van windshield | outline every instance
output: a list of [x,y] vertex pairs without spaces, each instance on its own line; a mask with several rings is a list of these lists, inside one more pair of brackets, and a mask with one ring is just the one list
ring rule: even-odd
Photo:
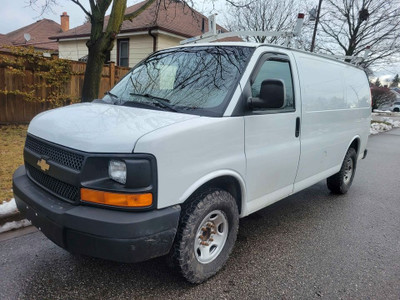
[[248,60],[254,49],[249,47],[225,46],[197,46],[163,50],[155,53],[134,67],[103,99],[106,102],[118,105],[135,106],[145,106],[174,111],[209,116],[222,116],[228,104],[238,80],[243,72]]

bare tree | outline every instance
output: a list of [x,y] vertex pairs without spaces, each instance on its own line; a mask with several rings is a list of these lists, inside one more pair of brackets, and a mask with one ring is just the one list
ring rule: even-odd
[[[297,1],[287,0],[271,0],[267,1],[261,0],[249,2],[245,1],[240,1],[241,7],[233,7],[229,12],[229,19],[226,21],[228,29],[232,31],[234,30],[269,31],[289,31],[293,29],[296,19],[298,10]],[[269,37],[261,36],[259,37],[247,37],[249,41],[273,43],[281,42],[278,37]]]
[[318,49],[331,54],[337,54],[340,50],[344,55],[353,56],[359,56],[369,45],[371,49],[371,55],[366,61],[366,66],[379,62],[386,61],[396,58],[400,50],[400,38],[398,38],[400,33],[400,0],[325,0],[323,4],[322,15],[320,21],[323,34],[320,33]]

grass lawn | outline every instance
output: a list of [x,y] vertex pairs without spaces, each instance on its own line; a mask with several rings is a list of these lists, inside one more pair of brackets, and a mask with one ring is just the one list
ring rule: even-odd
[[12,188],[12,175],[15,170],[19,166],[23,164],[23,149],[26,136],[27,125],[0,125],[0,204],[4,201],[9,201],[13,197]]

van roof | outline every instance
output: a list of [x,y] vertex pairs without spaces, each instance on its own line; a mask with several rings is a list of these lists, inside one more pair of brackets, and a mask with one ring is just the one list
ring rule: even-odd
[[201,46],[231,46],[248,47],[257,48],[261,47],[274,48],[286,50],[293,51],[309,55],[312,55],[321,58],[326,59],[358,68],[359,69],[364,70],[363,68],[357,65],[341,60],[329,55],[320,54],[307,51],[283,46],[272,44],[261,43],[251,42],[209,42],[205,43],[190,43],[173,47],[172,48],[192,47]]

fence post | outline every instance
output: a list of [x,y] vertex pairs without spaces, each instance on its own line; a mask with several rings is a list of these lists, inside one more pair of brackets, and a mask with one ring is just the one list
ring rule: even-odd
[[115,62],[112,62],[111,60],[109,69],[110,75],[110,89],[112,89],[115,83]]

